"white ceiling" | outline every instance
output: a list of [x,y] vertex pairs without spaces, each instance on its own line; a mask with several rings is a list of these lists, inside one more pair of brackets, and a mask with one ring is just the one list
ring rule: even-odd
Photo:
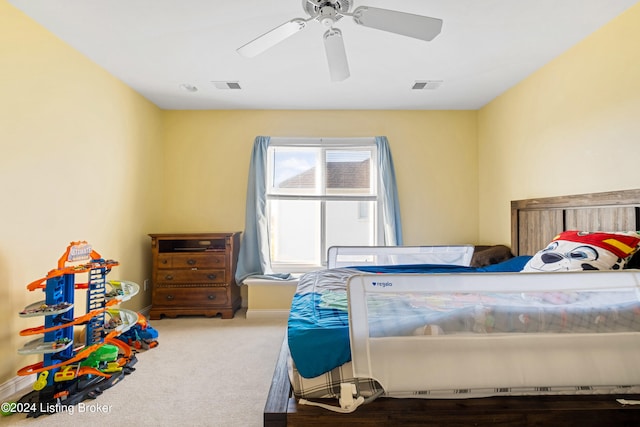
[[[356,25],[348,16],[336,24],[342,31],[352,76],[343,82],[331,83],[326,63],[322,36],[326,29],[314,20],[302,31],[254,58],[242,58],[235,50],[252,39],[293,18],[307,18],[300,0],[7,0],[12,4],[161,108],[166,109],[478,109],[636,3],[631,0],[353,0],[353,7],[367,5],[444,19],[442,33],[430,43]],[[416,80],[443,80],[437,90],[410,90]],[[241,84],[242,90],[219,90],[211,81],[233,81]],[[180,88],[181,84],[195,85],[199,91],[188,92]]]

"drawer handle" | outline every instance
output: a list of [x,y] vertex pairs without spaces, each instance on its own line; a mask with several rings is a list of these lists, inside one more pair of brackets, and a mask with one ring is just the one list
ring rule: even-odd
[[187,262],[188,265],[192,266],[196,264],[196,260],[192,259],[188,259]]
[[166,295],[166,299],[169,300],[173,300],[174,298],[174,296],[172,295]]
[[164,259],[166,260],[162,260],[161,263],[166,265],[168,262],[168,260]]
[[208,295],[208,299],[210,300],[214,300],[216,299],[216,295]]
[[173,276],[169,274],[167,275],[165,275],[165,280],[173,280]]
[[207,275],[207,278],[211,280],[215,280],[217,277],[217,275],[215,274],[211,274]]

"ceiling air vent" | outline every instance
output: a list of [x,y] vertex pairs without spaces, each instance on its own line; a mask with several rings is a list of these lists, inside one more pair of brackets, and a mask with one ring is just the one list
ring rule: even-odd
[[442,80],[425,80],[423,81],[415,81],[415,82],[412,87],[413,90],[434,90],[440,87],[443,82]]
[[236,81],[212,81],[213,85],[218,89],[241,89],[241,88],[240,84]]

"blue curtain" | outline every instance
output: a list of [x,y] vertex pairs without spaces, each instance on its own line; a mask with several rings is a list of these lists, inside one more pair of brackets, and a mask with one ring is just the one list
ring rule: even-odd
[[378,168],[380,176],[381,188],[381,192],[383,196],[383,205],[382,209],[384,233],[384,245],[389,246],[403,245],[399,202],[398,197],[394,166],[387,138],[384,136],[376,136],[375,138],[378,154]]
[[[267,277],[273,279],[288,279],[292,276],[288,274],[275,274],[271,271],[270,262],[268,227],[268,219],[266,213],[266,186],[267,150],[270,140],[269,136],[258,136],[255,140],[250,165],[247,193],[245,227],[242,238],[235,278],[238,284],[248,277]],[[384,197],[382,212],[384,227],[384,246],[403,245],[398,197],[393,163],[387,138],[383,136],[376,136],[375,141],[378,153],[378,166],[381,177],[381,193]]]
[[266,184],[265,180],[267,165],[267,153],[270,137],[266,136],[258,136],[255,140],[250,164],[246,203],[245,226],[240,247],[236,272],[236,281],[239,285],[246,278],[253,275],[264,275],[270,273],[269,250],[269,237],[267,231],[266,200]]

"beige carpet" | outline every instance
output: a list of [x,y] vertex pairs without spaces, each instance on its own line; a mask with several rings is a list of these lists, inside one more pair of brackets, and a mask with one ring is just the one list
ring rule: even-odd
[[[36,426],[204,426],[245,427],[262,426],[262,413],[279,350],[286,330],[286,319],[247,319],[244,312],[240,310],[233,319],[225,320],[219,318],[185,317],[152,321],[151,325],[159,331],[159,344],[157,348],[138,354],[134,372],[94,400],[85,401],[84,412],[80,413],[81,405],[76,405],[74,413],[66,412],[32,418],[19,414],[0,418],[0,425]],[[15,396],[20,397],[30,390],[26,390]]]

